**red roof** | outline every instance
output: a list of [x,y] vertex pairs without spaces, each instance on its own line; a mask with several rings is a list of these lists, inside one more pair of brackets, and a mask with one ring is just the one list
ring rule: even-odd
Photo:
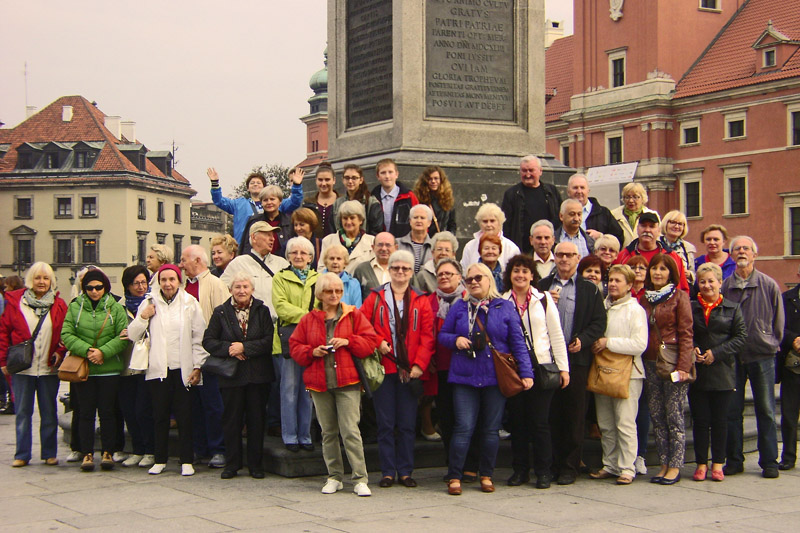
[[548,96],[553,95],[547,102],[545,108],[545,122],[558,120],[561,115],[570,110],[570,99],[573,93],[573,74],[574,66],[573,62],[574,34],[554,41],[545,52],[545,90]]
[[[795,42],[800,41],[800,0],[748,0],[723,28],[706,50],[678,83],[673,98],[681,98],[792,77],[800,76],[800,53]],[[794,42],[782,45],[792,47],[794,53],[783,65],[776,69],[758,73],[756,57],[757,51],[751,47],[764,32],[771,19],[773,28]]]
[[[80,141],[93,142],[105,142],[93,167],[82,173],[82,179],[95,172],[124,171],[140,174],[145,174],[168,181],[173,185],[185,190],[190,186],[190,182],[176,170],[172,170],[171,176],[167,176],[148,159],[145,172],[138,170],[134,164],[122,154],[117,145],[122,144],[104,125],[106,115],[82,96],[65,96],[56,100],[12,129],[0,129],[0,143],[11,145],[7,153],[0,161],[0,173],[12,173],[17,168],[17,149],[22,143],[67,142],[72,143]],[[73,114],[70,121],[62,120],[63,106],[72,106]],[[10,183],[9,178],[4,178],[1,183]],[[104,179],[101,175],[90,179]],[[37,178],[41,177],[37,175],[26,179]],[[18,177],[13,175],[12,180]]]

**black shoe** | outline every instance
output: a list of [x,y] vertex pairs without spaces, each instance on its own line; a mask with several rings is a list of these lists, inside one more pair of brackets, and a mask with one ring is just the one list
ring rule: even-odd
[[300,445],[298,444],[285,444],[286,449],[290,451],[291,452],[296,453],[300,451]]
[[300,448],[305,451],[311,452],[314,451],[315,448],[313,443],[308,443],[304,444],[300,444]]
[[250,469],[250,474],[252,478],[257,479],[264,479],[265,477],[265,473],[263,469],[255,468],[254,469]]
[[660,482],[661,485],[673,485],[680,481],[681,477],[681,473],[679,472],[676,477],[671,479],[664,477],[663,476]]
[[8,401],[6,405],[5,404],[1,410],[0,408],[0,414],[9,415],[14,415],[15,413],[14,402],[12,401]]
[[379,487],[383,488],[387,488],[391,487],[394,483],[394,478],[392,477],[383,477],[379,482]]
[[557,481],[557,485],[570,485],[575,482],[577,477],[575,473],[569,471],[567,472],[563,472],[558,476]]
[[221,473],[220,477],[222,478],[220,479],[230,479],[236,477],[239,473],[235,470],[224,469]]
[[649,479],[650,483],[659,484],[662,482],[663,478],[663,476],[654,476]]
[[398,479],[398,483],[403,485],[408,488],[414,488],[418,486],[417,482],[410,476],[407,477]]
[[518,472],[516,470],[512,475],[507,481],[507,486],[520,486],[530,481],[530,477],[529,473]]
[[723,472],[725,476],[731,476],[735,475],[744,471],[743,465],[741,464],[735,465],[737,464],[726,464],[723,468]]
[[762,477],[769,479],[774,479],[779,477],[779,467],[770,466],[772,467],[763,468],[762,473]]
[[795,468],[795,463],[791,463],[782,461],[778,466],[778,469],[782,471],[786,471],[791,470]]
[[546,489],[550,488],[551,484],[552,478],[549,474],[544,474],[537,477],[536,483],[535,485],[537,489]]

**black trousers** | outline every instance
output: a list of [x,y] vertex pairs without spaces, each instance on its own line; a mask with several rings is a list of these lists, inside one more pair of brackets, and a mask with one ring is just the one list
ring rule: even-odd
[[247,463],[250,470],[257,469],[262,469],[265,425],[266,416],[265,405],[269,396],[270,384],[249,384],[241,386],[220,388],[224,407],[222,421],[226,460],[226,469],[237,470],[243,467],[242,456],[242,437],[243,423],[247,423]]
[[71,431],[70,450],[79,452],[81,451],[80,436],[80,419],[79,404],[78,391],[77,387],[78,383],[70,382],[69,386],[70,404],[72,411]]
[[165,379],[153,379],[148,381],[153,408],[155,451],[155,462],[159,464],[167,464],[170,420],[170,414],[173,414],[178,425],[180,463],[193,463],[192,429],[191,420],[192,391],[184,386],[180,369],[170,369]]
[[526,474],[530,471],[531,443],[533,447],[533,463],[535,475],[539,476],[551,473],[552,465],[552,448],[550,424],[549,420],[550,406],[556,390],[540,390],[535,387],[522,392],[513,397],[508,399],[507,404],[510,415],[512,454],[512,467],[515,472]]
[[554,469],[557,473],[570,472],[577,476],[579,472],[584,438],[588,395],[586,388],[590,366],[584,366],[570,365],[570,383],[566,388],[557,390],[553,399],[550,417],[552,436],[552,447],[554,454]]
[[780,390],[781,398],[781,429],[783,448],[781,461],[793,465],[795,464],[797,456],[797,444],[798,418],[800,418],[800,375],[794,373],[784,368],[781,368],[781,386]]
[[99,414],[102,452],[113,452],[116,447],[116,409],[119,384],[119,375],[114,376],[90,376],[86,382],[76,383],[75,391],[77,392],[80,405],[79,418],[80,450],[82,454],[89,454],[94,452],[95,435],[95,414]]
[[709,438],[710,437],[712,463],[726,463],[727,435],[727,418],[730,402],[734,391],[713,391],[697,390],[691,386],[688,395],[690,409],[693,421],[693,434],[696,463],[699,465],[708,463]]

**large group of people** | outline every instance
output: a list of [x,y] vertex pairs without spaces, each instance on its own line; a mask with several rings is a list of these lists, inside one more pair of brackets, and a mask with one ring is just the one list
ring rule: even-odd
[[[15,468],[31,462],[33,398],[40,412],[41,460],[56,466],[58,367],[66,356],[86,359],[88,378],[69,384],[73,418],[70,460],[87,472],[95,469],[95,420],[100,419],[100,469],[140,466],[157,476],[167,469],[170,427],[177,426],[180,474],[190,476],[200,461],[220,470],[222,479],[233,479],[245,465],[253,478],[264,478],[264,435],[277,423],[282,444],[291,454],[314,450],[314,426],[320,425],[322,454],[329,474],[321,492],[331,494],[343,489],[344,471],[340,437],[352,472],[353,492],[370,496],[364,449],[367,433],[376,437],[380,467],[379,488],[418,486],[413,476],[418,419],[425,439],[441,441],[447,458],[447,493],[461,495],[462,483],[477,482],[482,492],[492,492],[501,431],[510,431],[513,473],[505,484],[515,487],[533,481],[537,489],[574,483],[587,469],[582,448],[593,421],[602,441],[602,466],[588,475],[626,485],[647,472],[645,457],[651,424],[660,468],[649,482],[670,485],[680,482],[686,447],[685,408],[688,398],[697,466],[692,479],[719,481],[743,471],[743,418],[745,385],[750,380],[758,426],[759,465],[766,479],[795,467],[800,393],[800,298],[795,288],[781,295],[776,282],[755,268],[757,244],[747,235],[729,239],[726,228],[715,223],[702,230],[703,256],[686,239],[689,221],[679,210],[662,215],[647,207],[647,192],[639,182],[624,186],[621,206],[609,210],[592,197],[586,176],[571,176],[564,201],[556,187],[541,181],[541,161],[529,155],[520,162],[520,182],[506,191],[501,206],[485,202],[474,217],[480,228],[459,252],[452,187],[443,168],[426,167],[411,190],[400,182],[396,162],[385,158],[376,164],[377,187],[369,192],[361,167],[346,165],[340,195],[333,168],[325,162],[316,172],[316,193],[302,196],[303,170],[292,169],[290,196],[256,172],[246,179],[247,198],[222,197],[217,172],[209,168],[214,203],[233,215],[233,235],[219,235],[210,242],[210,255],[198,244],[179,251],[154,243],[143,264],[126,268],[121,277],[123,296],[114,296],[107,274],[91,265],[81,270],[70,298],[61,297],[52,267],[40,261],[29,268],[21,288],[6,283],[0,327],[0,364],[11,392],[4,404],[16,412]],[[781,378],[783,456],[778,456],[774,387],[777,363]],[[9,354],[27,340],[33,348],[29,368],[9,368]]]

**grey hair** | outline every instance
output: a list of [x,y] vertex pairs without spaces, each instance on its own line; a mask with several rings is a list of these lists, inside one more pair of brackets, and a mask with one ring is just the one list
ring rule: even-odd
[[235,273],[230,281],[228,289],[232,290],[235,283],[245,281],[249,282],[252,288],[255,288],[255,282],[253,277],[249,273],[240,270]]
[[163,264],[171,263],[174,257],[172,249],[166,245],[157,243],[150,246],[150,250],[156,253],[156,258]]
[[[342,281],[338,274],[327,272],[318,276],[315,287],[314,295],[318,301],[322,299],[323,291],[328,289],[333,284],[337,283],[344,289]],[[321,301],[317,304],[321,307]]]
[[521,159],[520,164],[535,162],[540,167],[538,168],[542,168],[541,161],[537,156],[530,154],[525,156]]
[[49,279],[51,283],[50,288],[51,290],[55,291],[56,287],[56,276],[51,266],[47,263],[39,261],[32,264],[26,272],[24,283],[26,288],[32,289],[34,278],[40,274],[45,274]]
[[559,214],[564,215],[569,205],[573,204],[577,204],[581,209],[582,211],[582,205],[580,201],[570,198],[569,198],[565,200],[561,203]]
[[752,237],[745,235],[740,235],[731,239],[729,245],[732,252],[735,246],[734,246],[737,241],[742,239],[746,239],[750,241],[753,247],[753,250],[757,255],[758,251],[757,245]]
[[486,203],[480,206],[475,216],[475,220],[480,223],[483,219],[492,216],[496,218],[501,225],[505,222],[506,218],[505,214],[497,204],[489,202],[491,203]]
[[463,275],[463,269],[460,263],[454,259],[450,258],[442,258],[435,266],[435,270],[438,274],[438,269],[444,265],[450,265],[454,267],[457,271],[459,275]]
[[340,219],[347,216],[351,216],[355,215],[361,218],[362,222],[366,219],[366,214],[364,206],[360,201],[356,200],[349,200],[344,202],[343,202],[339,208],[339,217]]
[[328,257],[332,252],[341,252],[344,258],[345,262],[345,267],[349,262],[349,254],[344,246],[338,243],[336,243],[326,248],[321,258],[322,263],[326,265]]
[[549,220],[545,219],[541,219],[533,223],[530,229],[530,235],[532,236],[537,228],[543,226],[548,228],[553,236],[555,232],[553,224]]
[[200,259],[201,263],[207,268],[209,264],[209,259],[208,254],[202,246],[198,245],[191,245],[186,247],[183,252],[188,255],[191,259]]
[[295,247],[300,247],[304,250],[309,253],[311,257],[312,262],[314,258],[314,246],[306,237],[298,236],[292,238],[287,242],[286,247],[286,255],[288,256]]
[[283,191],[279,186],[275,185],[268,185],[262,189],[259,195],[259,200],[263,201],[268,197],[275,197],[282,201],[284,195]]
[[419,210],[423,210],[429,222],[433,220],[433,212],[430,207],[424,204],[417,204],[411,208],[409,212],[409,217],[413,217],[415,212]]
[[457,238],[451,232],[447,231],[442,231],[435,234],[431,239],[431,249],[435,249],[436,245],[441,241],[449,242],[452,245],[454,254],[458,250],[459,244]]
[[406,250],[398,250],[393,252],[389,258],[388,265],[390,267],[395,263],[399,262],[403,262],[408,264],[413,267],[414,263],[414,255],[410,252]]
[[[501,296],[498,291],[494,277],[488,266],[483,263],[474,263],[469,265],[465,272],[468,277],[469,275],[469,271],[473,269],[479,270],[482,275],[488,278],[490,284],[488,293],[485,298],[491,299],[500,298]],[[466,292],[463,299],[468,300],[470,296],[468,291]]]
[[709,262],[707,262],[702,264],[697,268],[696,275],[698,281],[702,275],[708,272],[712,272],[721,284],[723,280],[723,276],[722,269],[716,264]]
[[588,178],[583,174],[577,173],[570,176],[567,186],[570,187],[574,180],[580,178],[585,180],[587,184],[587,188],[588,186]]
[[618,253],[621,248],[620,243],[616,236],[609,234],[604,234],[595,241],[594,248],[596,251],[599,247],[604,246],[615,249]]

